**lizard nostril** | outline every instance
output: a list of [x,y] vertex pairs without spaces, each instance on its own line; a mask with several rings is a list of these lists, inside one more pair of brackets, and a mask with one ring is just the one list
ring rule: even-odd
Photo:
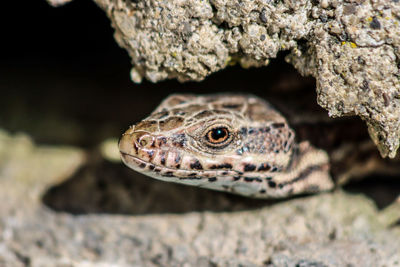
[[140,141],[140,145],[142,146],[146,146],[148,142],[147,140],[143,139],[141,140]]
[[141,136],[136,140],[138,140],[138,144],[142,147],[146,147],[154,145],[154,137],[150,135],[146,134]]

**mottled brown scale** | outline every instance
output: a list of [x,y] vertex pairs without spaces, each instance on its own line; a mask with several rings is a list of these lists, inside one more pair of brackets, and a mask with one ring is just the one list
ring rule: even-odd
[[[347,161],[342,158],[347,153],[339,153],[342,143],[336,138],[341,135],[333,132],[333,128],[319,129],[322,124],[294,124],[302,142],[295,141],[295,134],[285,118],[266,101],[251,95],[218,94],[201,96],[189,95],[172,95],[162,102],[150,116],[132,127],[123,134],[119,144],[120,153],[125,164],[135,170],[157,179],[230,192],[252,197],[268,198],[285,197],[290,195],[330,190],[334,185],[329,172],[332,163],[332,172],[339,181],[343,181],[354,175],[355,160],[360,160],[375,168],[400,171],[400,165],[382,161],[371,162],[372,158],[368,152],[371,148],[367,146],[347,147],[345,152],[350,153],[356,148],[363,152],[351,157]],[[358,174],[362,172],[362,168],[357,167]],[[331,154],[331,163],[327,153]]]
[[135,130],[138,131],[142,130],[148,132],[153,132],[158,130],[158,125],[157,121],[150,120],[146,120],[139,123],[135,126]]
[[160,131],[168,131],[182,126],[184,119],[181,117],[173,116],[160,121],[159,122]]

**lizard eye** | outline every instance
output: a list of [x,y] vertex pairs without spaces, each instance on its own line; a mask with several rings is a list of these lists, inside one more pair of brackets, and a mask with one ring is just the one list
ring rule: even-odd
[[207,140],[212,143],[217,144],[225,141],[229,136],[229,132],[227,128],[223,127],[220,127],[209,130],[207,133]]
[[205,136],[206,144],[211,147],[216,148],[222,148],[228,145],[232,140],[232,136],[228,128],[224,126],[215,126],[212,128],[207,130]]

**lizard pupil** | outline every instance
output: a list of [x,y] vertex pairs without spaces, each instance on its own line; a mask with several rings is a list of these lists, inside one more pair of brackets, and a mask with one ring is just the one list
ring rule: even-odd
[[213,143],[219,143],[223,142],[228,138],[229,134],[228,129],[224,127],[217,127],[219,128],[215,128],[209,131],[207,135],[208,140]]

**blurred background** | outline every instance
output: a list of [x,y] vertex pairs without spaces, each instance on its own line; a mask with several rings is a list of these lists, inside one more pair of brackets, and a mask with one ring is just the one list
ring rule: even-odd
[[[90,0],[77,0],[58,8],[53,8],[43,0],[29,1],[7,1],[2,6],[2,35],[0,57],[0,128],[10,134],[25,133],[38,145],[71,146],[83,149],[92,155],[103,141],[109,139],[117,140],[128,127],[146,116],[169,94],[178,92],[207,93],[219,91],[248,92],[264,97],[272,92],[286,96],[293,90],[300,91],[304,90],[313,95],[309,100],[309,105],[318,108],[315,101],[315,82],[313,78],[301,77],[291,65],[285,63],[283,52],[265,68],[243,70],[240,66],[230,67],[209,77],[201,82],[180,83],[172,80],[155,84],[145,81],[141,84],[134,84],[130,79],[130,59],[127,53],[117,45],[113,38],[113,30],[105,13]],[[84,166],[65,182],[49,190],[42,200],[53,209],[75,213],[96,212],[129,213],[172,212],[183,212],[197,210],[229,210],[263,206],[265,202],[245,199],[239,197],[188,187],[163,183],[146,178],[133,172],[121,164],[100,161],[103,163]],[[372,187],[358,184],[355,190],[367,190]],[[143,201],[143,195],[159,197]],[[120,193],[128,188],[131,193]],[[136,205],[140,199],[142,205]],[[392,196],[385,203],[393,200]]]

